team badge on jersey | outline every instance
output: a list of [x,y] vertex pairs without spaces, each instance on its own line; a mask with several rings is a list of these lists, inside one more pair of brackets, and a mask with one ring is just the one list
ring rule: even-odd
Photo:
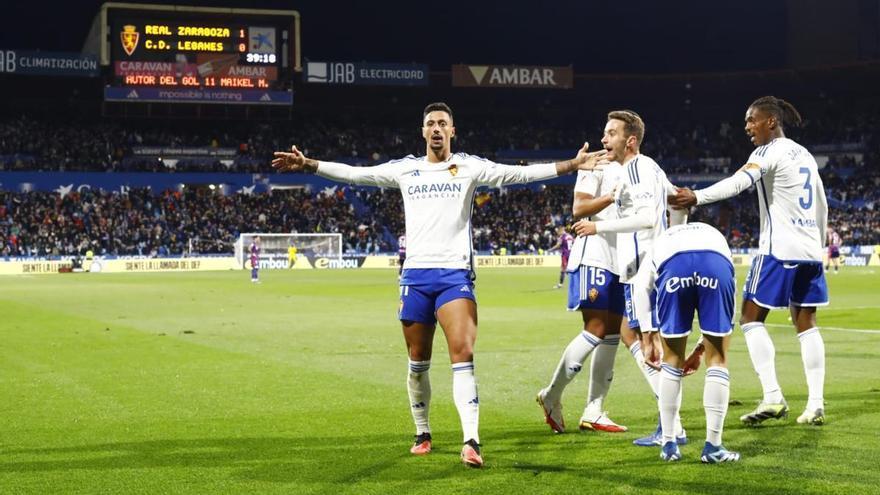
[[448,167],[448,171],[450,172],[451,176],[455,177],[456,176],[458,172],[458,168],[457,165],[453,164]]
[[127,55],[131,56],[137,47],[139,39],[139,32],[136,31],[136,26],[132,25],[125,25],[120,35],[122,46]]
[[588,297],[590,301],[591,302],[595,302],[599,295],[599,291],[595,288],[591,288],[588,292]]

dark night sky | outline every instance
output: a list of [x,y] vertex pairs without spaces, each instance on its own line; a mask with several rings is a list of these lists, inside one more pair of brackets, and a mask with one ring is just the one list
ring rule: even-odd
[[[494,63],[574,66],[577,73],[695,72],[773,68],[785,64],[786,1],[782,0],[720,0],[542,1],[358,1],[239,1],[161,1],[153,3],[211,6],[296,9],[302,16],[303,57],[315,60],[364,60],[378,62],[429,62],[433,70],[446,71],[452,63]],[[79,51],[101,1],[13,1],[4,2],[0,27],[0,48]]]

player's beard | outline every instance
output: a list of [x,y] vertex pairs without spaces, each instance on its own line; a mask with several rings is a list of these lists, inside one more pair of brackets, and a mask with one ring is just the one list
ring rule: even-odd
[[446,142],[445,140],[441,138],[440,140],[436,140],[432,139],[429,140],[429,146],[432,151],[442,151],[446,146]]

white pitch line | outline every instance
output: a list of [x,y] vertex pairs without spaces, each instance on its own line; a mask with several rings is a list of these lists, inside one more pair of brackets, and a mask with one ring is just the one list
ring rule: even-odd
[[873,305],[875,306],[861,306],[839,307],[834,306],[820,307],[821,311],[830,311],[828,310],[835,311],[852,310],[875,309],[880,309],[880,306]]
[[[880,329],[856,329],[852,328],[832,327],[819,325],[820,330],[830,330],[846,332],[855,333],[877,334],[880,335]],[[766,327],[783,327],[790,328],[793,326],[790,324],[765,324]]]

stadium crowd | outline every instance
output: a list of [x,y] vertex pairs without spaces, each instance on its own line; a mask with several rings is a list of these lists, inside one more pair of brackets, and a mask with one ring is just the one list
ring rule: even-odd
[[[225,196],[206,189],[188,189],[184,192],[170,191],[154,194],[148,189],[130,189],[127,194],[86,190],[67,194],[36,192],[22,193],[0,192],[0,256],[54,256],[80,254],[90,250],[98,254],[160,256],[169,255],[230,253],[240,232],[312,232],[343,233],[344,251],[352,253],[392,252],[398,234],[404,232],[400,196],[385,191],[340,189],[312,194],[304,190],[286,190],[254,195],[236,194]],[[509,253],[545,250],[555,243],[554,225],[571,220],[564,215],[568,187],[554,186],[538,192],[525,189],[482,195],[475,216],[475,242],[480,250],[497,250],[503,246]]]
[[[351,123],[345,116],[296,119],[279,124],[257,123],[217,125],[207,128],[182,122],[168,122],[158,126],[153,123],[71,122],[62,125],[56,121],[19,117],[0,120],[0,170],[78,171],[217,172],[255,173],[272,171],[269,163],[273,152],[299,142],[305,154],[358,165],[368,165],[410,154],[421,154],[424,146],[411,123],[363,122]],[[669,174],[732,173],[753,149],[741,131],[741,123],[728,120],[711,121],[680,119],[652,123],[647,132],[643,152],[655,158]],[[483,119],[465,122],[458,126],[456,149],[491,159],[508,150],[561,150],[560,157],[568,156],[578,144],[591,137],[598,141],[603,121],[600,114],[595,125],[564,125],[528,119],[518,122]],[[832,143],[846,143],[863,150],[880,150],[880,118],[870,112],[844,118],[830,117],[807,119],[803,128],[796,130],[796,139],[807,147]],[[147,146],[169,148],[200,148],[204,150],[229,150],[234,154],[226,157],[184,155],[173,160],[154,154],[142,154],[134,150]],[[875,151],[864,156],[873,164],[879,158]]]
[[[0,254],[8,256],[35,255],[44,256],[77,254],[89,249],[100,254],[151,256],[230,252],[239,232],[341,232],[347,252],[390,252],[396,248],[396,236],[404,231],[401,197],[394,191],[343,188],[318,193],[297,190],[255,195],[236,194],[227,196],[196,187],[185,192],[132,190],[125,194],[90,191],[69,194],[0,192]],[[412,153],[419,154],[421,145],[410,126],[355,125],[345,121],[285,121],[283,125],[268,124],[228,125],[213,131],[192,130],[184,124],[122,126],[111,122],[62,124],[23,117],[0,121],[0,171],[201,171],[268,172],[269,154],[294,142],[303,143],[307,154],[365,165]],[[876,115],[862,115],[847,119],[808,120],[796,137],[805,144],[847,143],[854,151],[833,150],[822,173],[831,208],[829,224],[840,233],[845,244],[880,244],[880,128]],[[474,214],[474,247],[481,252],[530,253],[547,249],[556,242],[555,226],[570,224],[570,185],[485,191],[477,196]],[[733,172],[752,150],[735,123],[693,124],[684,120],[650,126],[645,148],[683,186],[704,175],[719,177]],[[500,123],[489,120],[461,127],[455,148],[491,158],[508,149],[563,149],[601,131],[567,126],[540,126],[526,123]],[[759,222],[755,194],[747,194],[695,211],[692,218],[711,222],[725,232],[733,248],[756,246]],[[171,161],[132,154],[140,146],[223,148],[235,150],[234,159],[222,160],[214,157],[182,158]]]
[[[52,256],[81,254],[88,250],[101,254],[159,256],[168,255],[230,253],[240,232],[312,232],[343,233],[344,251],[351,253],[391,252],[395,249],[396,236],[404,230],[400,196],[392,191],[341,188],[314,194],[304,190],[277,190],[270,193],[224,195],[205,189],[154,193],[147,189],[130,189],[127,194],[96,191],[72,192],[64,196],[55,192],[0,192],[0,256]],[[479,252],[534,253],[548,250],[556,241],[555,226],[570,224],[571,186],[542,187],[487,191],[477,195],[473,219],[474,246]],[[733,248],[756,246],[758,234],[757,204],[754,195],[745,194],[716,206],[697,209],[691,219],[711,222],[726,233]],[[832,209],[829,224],[841,234],[845,244],[880,244],[880,209],[875,208],[875,197],[870,204],[855,211],[851,205]],[[874,186],[864,185],[871,190],[877,187],[880,177],[873,175]]]

